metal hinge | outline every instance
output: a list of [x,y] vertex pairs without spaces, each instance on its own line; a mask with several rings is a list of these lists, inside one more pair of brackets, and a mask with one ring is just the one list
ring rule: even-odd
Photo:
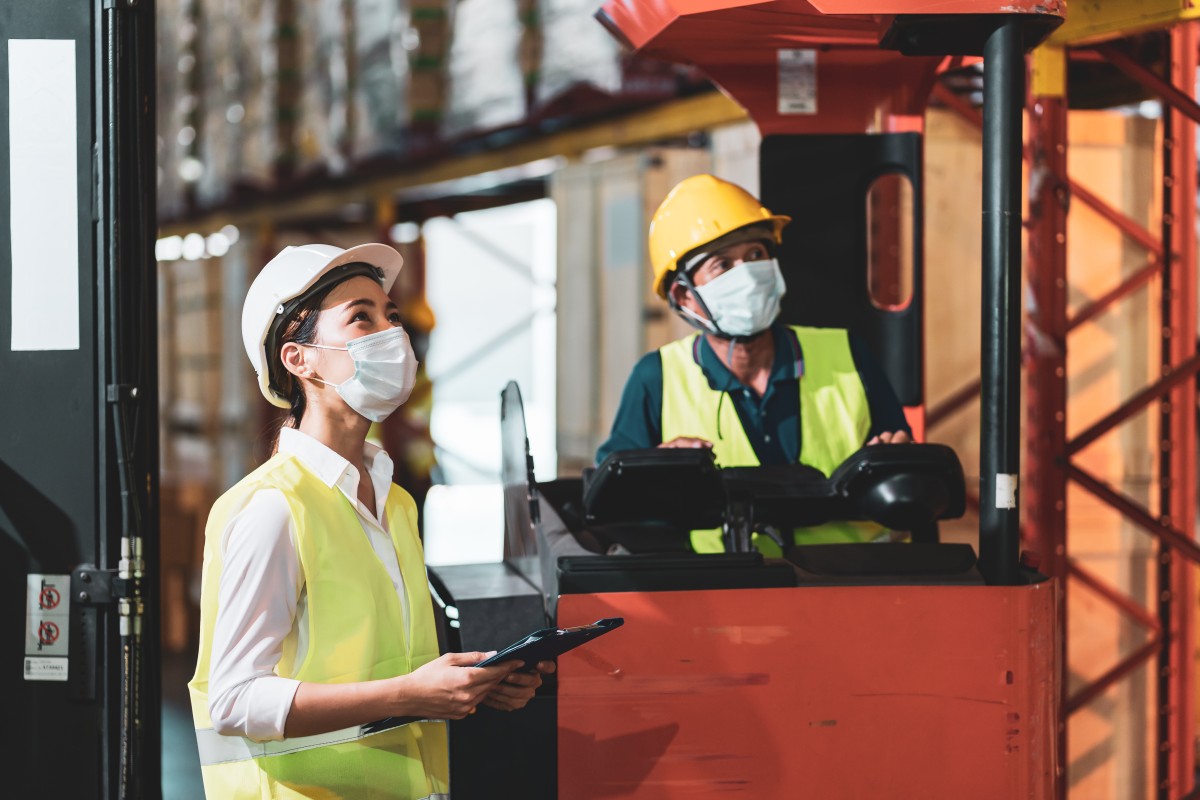
[[75,568],[71,574],[71,585],[72,599],[77,603],[87,606],[102,606],[116,603],[120,600],[132,597],[134,580],[118,577],[116,570],[103,570],[89,564],[84,564]]

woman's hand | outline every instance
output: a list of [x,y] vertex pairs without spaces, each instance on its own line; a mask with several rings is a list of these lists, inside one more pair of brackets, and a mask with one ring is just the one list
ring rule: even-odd
[[474,711],[476,707],[521,665],[519,660],[482,668],[472,666],[488,657],[490,653],[470,652],[466,653],[448,653],[418,668],[411,673],[391,679],[395,684],[398,716],[416,716],[434,719],[461,719]]
[[[542,683],[541,675],[554,673],[556,666],[553,661],[542,661],[537,664],[537,671],[532,673],[514,671],[506,677],[484,698],[483,703],[493,708],[504,711],[512,711],[524,707],[534,695],[537,689]],[[519,666],[522,662],[504,662],[515,664]]]
[[911,436],[903,430],[892,432],[884,432],[870,439],[866,444],[871,445],[885,443],[897,444],[910,443],[912,442]]
[[714,445],[706,440],[694,437],[676,437],[670,441],[659,444],[658,448],[689,448],[696,449],[700,448],[711,449]]

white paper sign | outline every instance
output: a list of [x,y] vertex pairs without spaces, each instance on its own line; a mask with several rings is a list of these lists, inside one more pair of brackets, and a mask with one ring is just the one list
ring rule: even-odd
[[777,51],[778,65],[778,114],[817,114],[817,80],[816,49],[781,49]]
[[1019,476],[1015,474],[996,474],[996,486],[995,507],[999,509],[1015,509],[1017,505],[1017,497],[1019,482]]
[[11,297],[12,351],[80,349],[77,161],[75,41],[71,40],[10,39],[8,56],[10,207],[12,290]]

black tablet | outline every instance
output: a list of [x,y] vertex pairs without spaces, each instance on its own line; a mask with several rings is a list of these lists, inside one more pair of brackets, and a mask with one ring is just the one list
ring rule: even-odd
[[513,660],[521,660],[524,664],[524,668],[533,668],[538,661],[551,660],[564,653],[623,625],[623,618],[605,618],[588,625],[562,629],[549,628],[536,631],[519,641],[499,651],[494,655],[475,665],[479,667],[490,666]]

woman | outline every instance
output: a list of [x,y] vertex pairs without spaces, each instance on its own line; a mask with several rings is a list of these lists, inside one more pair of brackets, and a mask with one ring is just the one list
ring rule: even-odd
[[[364,441],[371,422],[380,422],[408,398],[417,362],[388,293],[403,263],[397,251],[379,243],[344,250],[326,245],[288,247],[265,266],[249,290],[243,310],[243,339],[265,398],[288,411],[273,457],[216,501],[207,524],[202,586],[200,651],[195,675],[189,685],[208,798],[420,798],[449,796],[445,719],[461,719],[482,703],[504,711],[524,707],[542,681],[539,674],[516,673],[519,662],[475,669],[488,653],[451,653],[439,657],[413,499],[391,481],[392,463],[386,453]],[[551,673],[554,664],[542,662],[538,672]]]

